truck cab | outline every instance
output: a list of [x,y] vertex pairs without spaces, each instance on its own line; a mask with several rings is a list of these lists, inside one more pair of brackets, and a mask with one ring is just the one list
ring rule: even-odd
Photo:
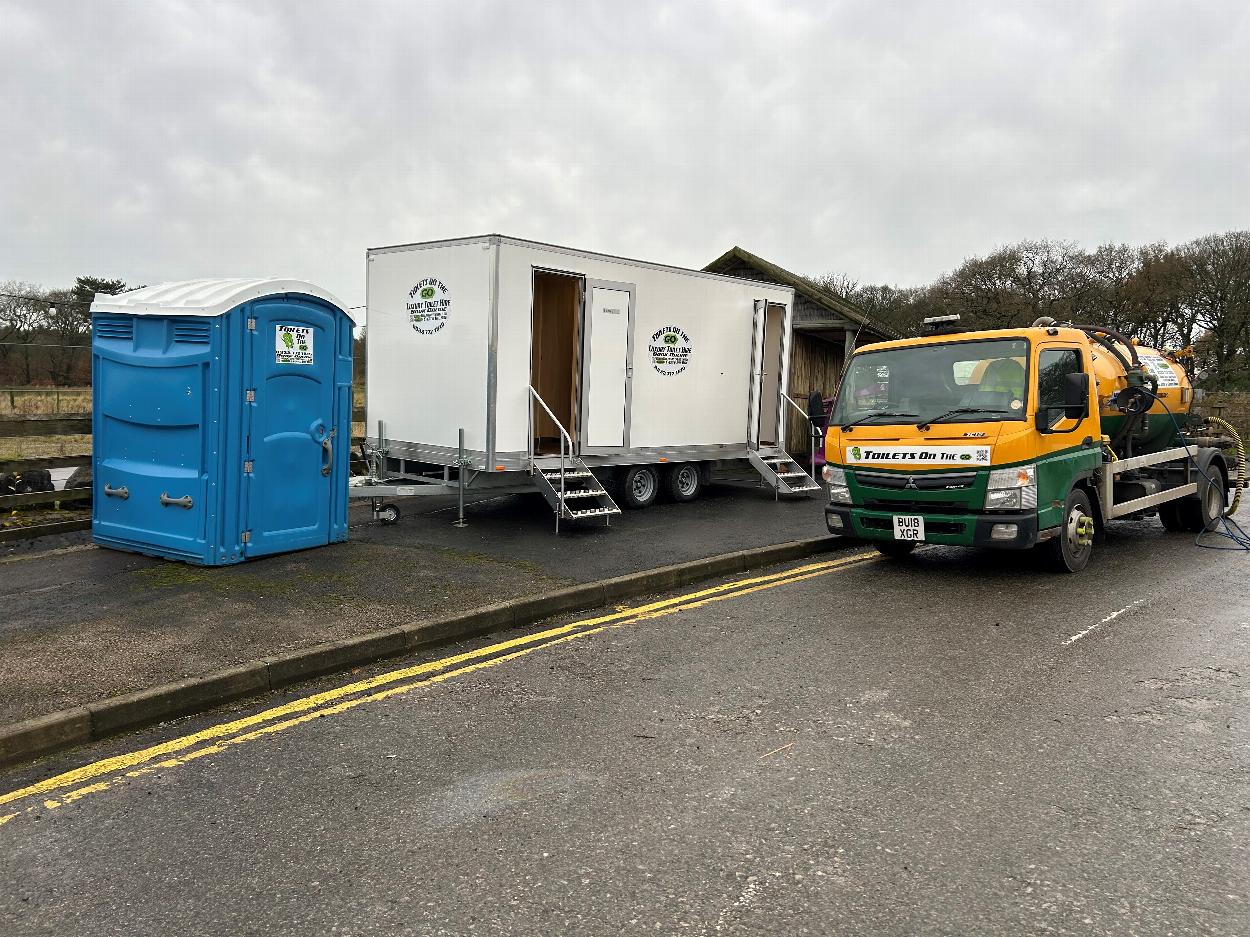
[[[833,409],[826,439],[827,525],[831,533],[870,540],[888,555],[905,555],[920,542],[1020,550],[1042,545],[1057,568],[1076,572],[1088,563],[1096,530],[1107,517],[1154,510],[1163,502],[1198,494],[1183,448],[1141,457],[1151,464],[1135,466],[1131,475],[1106,468],[1118,459],[1104,435],[1129,419],[1138,421],[1125,436],[1131,446],[1154,416],[1166,418],[1160,382],[1138,360],[1137,353],[1079,328],[1050,324],[1024,328],[966,332],[938,323],[929,336],[864,346],[849,361]],[[1135,385],[1143,388],[1138,412],[1122,413],[1115,395]],[[1162,382],[1180,392],[1184,372],[1176,365],[1177,380]],[[1127,498],[1132,510],[1112,513]],[[1158,438],[1172,441],[1171,429]]]

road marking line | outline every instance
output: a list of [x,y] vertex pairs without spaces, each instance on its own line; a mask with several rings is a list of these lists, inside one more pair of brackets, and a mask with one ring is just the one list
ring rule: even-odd
[[1105,625],[1136,606],[1143,603],[1146,599],[1140,599],[1133,602],[1121,609],[1112,613],[1085,630],[1071,636],[1063,642],[1063,646],[1067,646],[1081,639],[1103,625]]
[[[578,621],[415,666],[403,668],[297,700],[130,753],[103,759],[0,796],[0,805],[68,787],[104,775],[125,772],[114,779],[74,790],[61,799],[44,801],[49,810],[87,794],[106,789],[122,778],[135,778],[223,750],[226,746],[249,741],[369,702],[476,671],[579,636],[594,634],[607,628],[660,617],[774,587],[813,578],[879,558],[875,553],[862,553],[836,560],[802,566],[779,573],[742,579],[615,613]],[[453,667],[473,659],[479,663],[328,706],[324,704],[399,681]],[[223,740],[183,756],[158,759],[214,739]],[[237,735],[240,731],[268,722],[273,724]]]
[[763,760],[782,751],[792,748],[797,742],[792,741],[761,756],[760,756],[759,760]]

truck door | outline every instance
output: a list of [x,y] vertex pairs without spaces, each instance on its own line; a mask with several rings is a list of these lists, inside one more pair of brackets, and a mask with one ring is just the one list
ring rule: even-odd
[[581,452],[587,454],[607,454],[627,448],[629,443],[629,410],[632,380],[632,329],[634,306],[634,284],[587,280],[586,285],[585,315],[582,339],[581,394],[579,412]]
[[250,401],[244,404],[248,408],[246,452],[251,473],[245,473],[246,513],[250,539],[244,548],[249,557],[329,543],[332,485],[345,485],[347,480],[334,477],[334,447],[350,444],[350,427],[334,426],[334,389],[337,322],[333,311],[309,302],[277,297],[253,303],[246,315],[255,322],[244,334],[251,347],[248,358]]

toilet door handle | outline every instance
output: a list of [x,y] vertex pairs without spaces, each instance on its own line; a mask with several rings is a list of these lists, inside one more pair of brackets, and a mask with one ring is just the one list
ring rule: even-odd
[[112,488],[107,482],[103,487],[103,491],[106,496],[118,498],[122,500],[128,499],[129,495],[128,489],[125,485],[118,488]]
[[188,495],[178,498],[171,498],[166,491],[160,495],[160,503],[164,506],[178,506],[190,510],[193,506],[192,496]]
[[337,428],[333,428],[321,441],[323,456],[323,462],[320,473],[324,476],[328,476],[332,473],[333,457],[333,440],[336,434]]

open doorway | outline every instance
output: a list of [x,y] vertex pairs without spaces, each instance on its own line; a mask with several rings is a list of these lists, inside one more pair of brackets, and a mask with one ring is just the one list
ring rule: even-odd
[[783,337],[786,309],[784,305],[767,303],[765,309],[759,380],[759,423],[758,442],[760,446],[774,446],[779,444],[781,416],[781,382],[783,358]]
[[560,450],[560,434],[556,422],[575,440],[576,433],[579,357],[583,284],[580,276],[535,270],[533,277],[533,302],[531,358],[531,384],[557,419],[554,423],[541,406],[534,405],[534,430],[533,450],[535,454],[558,454]]

